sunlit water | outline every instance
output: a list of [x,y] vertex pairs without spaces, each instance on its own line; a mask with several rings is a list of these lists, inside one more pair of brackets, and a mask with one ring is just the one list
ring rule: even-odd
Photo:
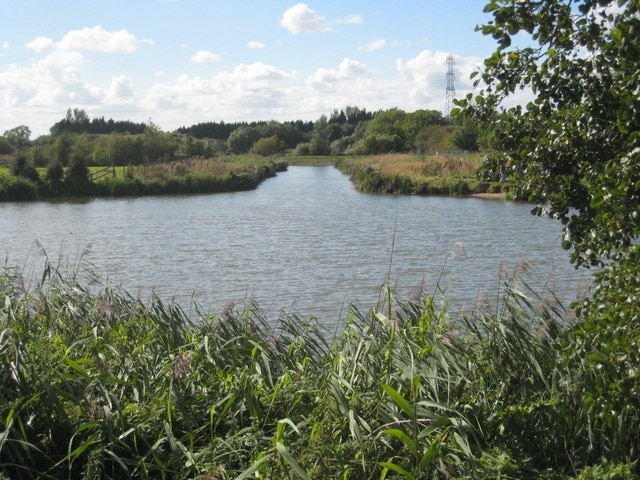
[[289,167],[288,171],[264,182],[254,191],[225,194],[25,203],[0,203],[0,252],[9,266],[16,266],[30,276],[40,276],[44,257],[67,268],[90,265],[105,283],[121,286],[131,294],[147,300],[153,291],[163,300],[174,299],[188,310],[193,300],[209,313],[218,313],[230,303],[255,300],[267,314],[276,317],[283,309],[304,316],[313,315],[329,327],[336,324],[352,303],[364,311],[376,304],[383,285],[388,282],[403,296],[422,285],[431,294],[438,284],[454,311],[473,309],[479,298],[494,301],[504,279],[523,266],[527,271],[525,279],[539,292],[550,286],[567,305],[587,286],[587,275],[574,270],[559,243],[560,225],[550,219],[531,216],[530,205],[515,202],[464,198],[366,195],[356,192],[348,178],[333,167]]

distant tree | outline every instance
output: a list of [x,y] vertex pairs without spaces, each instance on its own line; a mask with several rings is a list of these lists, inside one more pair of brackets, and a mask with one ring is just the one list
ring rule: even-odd
[[83,109],[75,108],[73,109],[69,108],[64,119],[54,124],[50,129],[51,135],[59,135],[65,133],[85,133],[89,131],[90,121],[88,114]]
[[28,160],[26,154],[21,153],[16,156],[13,162],[11,169],[11,173],[15,176],[25,178],[35,183],[38,183],[40,179],[38,172]]
[[30,143],[30,139],[31,131],[28,126],[20,125],[9,130],[5,131],[3,136],[6,141],[10,144],[13,149],[21,149],[27,147]]
[[72,137],[73,143],[69,157],[70,161],[73,162],[76,158],[80,158],[88,164],[92,158],[93,154],[93,146],[89,139],[87,134],[83,133]]
[[158,126],[150,122],[145,130],[141,141],[142,155],[145,160],[149,162],[156,162],[162,160],[169,160],[173,158],[178,147],[178,140],[171,134],[163,133]]
[[455,129],[452,140],[456,147],[462,150],[473,151],[477,151],[479,147],[478,144],[479,131],[480,129],[477,121],[467,120]]
[[51,146],[52,156],[62,164],[67,165],[69,161],[71,153],[73,148],[74,140],[71,134],[67,133],[63,133],[56,136]]
[[84,195],[90,193],[92,184],[91,184],[89,176],[89,169],[84,159],[80,157],[75,157],[70,163],[66,170],[64,178],[64,185],[69,195]]
[[404,136],[408,142],[406,147],[410,148],[417,134],[425,128],[436,125],[443,125],[445,122],[441,112],[434,110],[425,110],[421,109],[407,114],[401,125],[404,132]]
[[9,154],[13,152],[13,149],[11,145],[7,139],[3,137],[0,137],[0,155],[4,155]]
[[182,135],[182,139],[180,148],[184,157],[203,156],[207,154],[207,149],[205,144],[203,140],[197,139],[191,135],[187,134],[186,135]]
[[296,127],[293,122],[285,122],[278,125],[275,133],[278,138],[278,140],[282,142],[285,148],[294,148],[299,143],[306,140],[308,137],[304,130]]
[[253,146],[252,150],[257,154],[263,156],[267,156],[274,155],[283,151],[283,145],[275,134],[274,136],[259,139]]
[[45,167],[48,163],[50,159],[50,150],[47,146],[41,145],[32,145],[26,152],[30,162],[33,166],[38,167]]
[[439,150],[444,150],[450,147],[451,144],[452,126],[436,125],[432,125],[421,130],[416,136],[414,140],[414,149],[420,154],[431,154]]
[[397,108],[379,112],[368,122],[366,130],[366,136],[379,139],[383,136],[388,139],[393,137],[394,143],[393,150],[401,151],[406,149],[405,144],[406,135],[405,124],[408,116],[406,112]]
[[253,127],[247,126],[242,126],[233,131],[229,136],[227,140],[227,147],[232,153],[237,154],[247,153],[259,137],[259,135]]
[[114,134],[109,136],[105,146],[106,156],[110,165],[118,166],[137,165],[143,163],[142,150],[142,142],[138,136],[123,134]]
[[315,122],[310,141],[310,151],[311,155],[327,155],[330,153],[329,126],[326,115],[321,115],[321,117]]
[[54,160],[48,164],[46,169],[45,180],[48,183],[51,193],[56,194],[56,195],[60,193],[64,175],[64,167],[58,160]]

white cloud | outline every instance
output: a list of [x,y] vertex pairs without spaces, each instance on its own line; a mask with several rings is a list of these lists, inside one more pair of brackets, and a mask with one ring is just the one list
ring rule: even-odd
[[190,61],[193,63],[206,63],[215,62],[220,60],[220,55],[212,52],[203,50],[199,50],[191,57]]
[[27,48],[36,52],[40,52],[48,48],[53,45],[53,40],[50,38],[42,36],[38,36],[30,42],[26,43],[25,45]]
[[104,100],[106,102],[121,102],[130,99],[134,96],[134,92],[131,78],[123,75],[112,78],[109,88],[106,93]]
[[250,41],[249,43],[248,41],[247,47],[251,49],[262,49],[266,48],[266,45],[260,42],[256,41]]
[[307,84],[315,88],[324,89],[329,89],[334,88],[335,83],[350,79],[354,77],[370,73],[370,70],[362,63],[345,57],[340,63],[337,69],[320,68],[307,78]]
[[360,48],[363,50],[370,51],[374,51],[379,50],[387,46],[387,41],[384,39],[377,39],[368,43],[363,47]]
[[9,45],[8,41],[3,41],[2,44],[2,49],[9,49]]
[[126,30],[108,31],[99,25],[92,28],[84,28],[80,30],[72,30],[65,34],[61,41],[56,44],[57,47],[64,50],[79,50],[96,51],[108,53],[131,53],[137,50],[139,44],[146,44],[153,45],[153,41],[149,39],[138,40],[135,36]]
[[296,35],[302,32],[327,31],[331,29],[329,25],[322,16],[319,15],[313,10],[305,4],[299,3],[285,11],[281,19],[280,24],[291,32]]
[[228,111],[237,117],[238,111],[246,113],[246,109],[263,108],[265,104],[272,104],[279,95],[277,87],[278,82],[292,78],[292,75],[277,68],[260,62],[238,65],[234,70],[220,73],[210,78],[194,77],[185,74],[180,76],[174,84],[157,84],[152,87],[147,101],[149,108],[172,109],[179,108],[197,112]]
[[360,24],[364,22],[362,15],[358,14],[353,14],[344,17],[341,19],[337,20],[337,23],[342,24]]

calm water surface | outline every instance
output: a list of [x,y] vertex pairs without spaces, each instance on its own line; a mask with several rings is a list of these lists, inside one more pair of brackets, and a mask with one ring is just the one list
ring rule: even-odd
[[530,215],[530,205],[506,201],[407,196],[397,197],[361,194],[355,191],[347,176],[332,167],[289,167],[288,171],[266,181],[254,191],[225,194],[118,199],[96,199],[79,202],[0,203],[0,252],[6,265],[17,266],[29,275],[40,276],[45,254],[52,261],[70,267],[90,264],[105,283],[116,284],[147,300],[153,291],[164,300],[174,299],[187,309],[193,299],[207,311],[216,314],[229,304],[255,299],[268,315],[276,316],[282,309],[304,315],[314,315],[329,326],[338,322],[351,302],[364,311],[376,303],[382,285],[389,280],[403,296],[422,284],[431,292],[438,281],[454,311],[473,308],[479,298],[495,299],[501,280],[523,265],[528,265],[527,281],[539,289],[550,285],[567,304],[587,285],[587,277],[569,265],[567,253],[560,248],[560,224],[551,220]]

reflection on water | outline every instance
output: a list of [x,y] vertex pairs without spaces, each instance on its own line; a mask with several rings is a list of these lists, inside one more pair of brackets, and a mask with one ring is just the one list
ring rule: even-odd
[[153,291],[166,300],[174,298],[186,308],[192,299],[213,313],[232,302],[255,299],[264,310],[276,314],[283,309],[317,317],[328,325],[334,324],[352,302],[364,311],[377,302],[381,286],[390,281],[402,295],[420,286],[432,293],[439,284],[454,311],[473,307],[480,297],[494,298],[504,278],[525,267],[528,281],[539,290],[548,285],[568,304],[585,285],[587,277],[568,264],[568,255],[559,247],[560,224],[551,220],[530,215],[530,205],[505,201],[407,196],[397,197],[361,194],[355,191],[348,178],[332,167],[292,167],[265,182],[255,191],[224,194],[117,199],[97,199],[79,202],[0,203],[0,252],[9,264],[39,275],[42,248],[51,260],[61,259],[72,266],[82,257],[109,283],[123,286],[129,292],[147,299]]

